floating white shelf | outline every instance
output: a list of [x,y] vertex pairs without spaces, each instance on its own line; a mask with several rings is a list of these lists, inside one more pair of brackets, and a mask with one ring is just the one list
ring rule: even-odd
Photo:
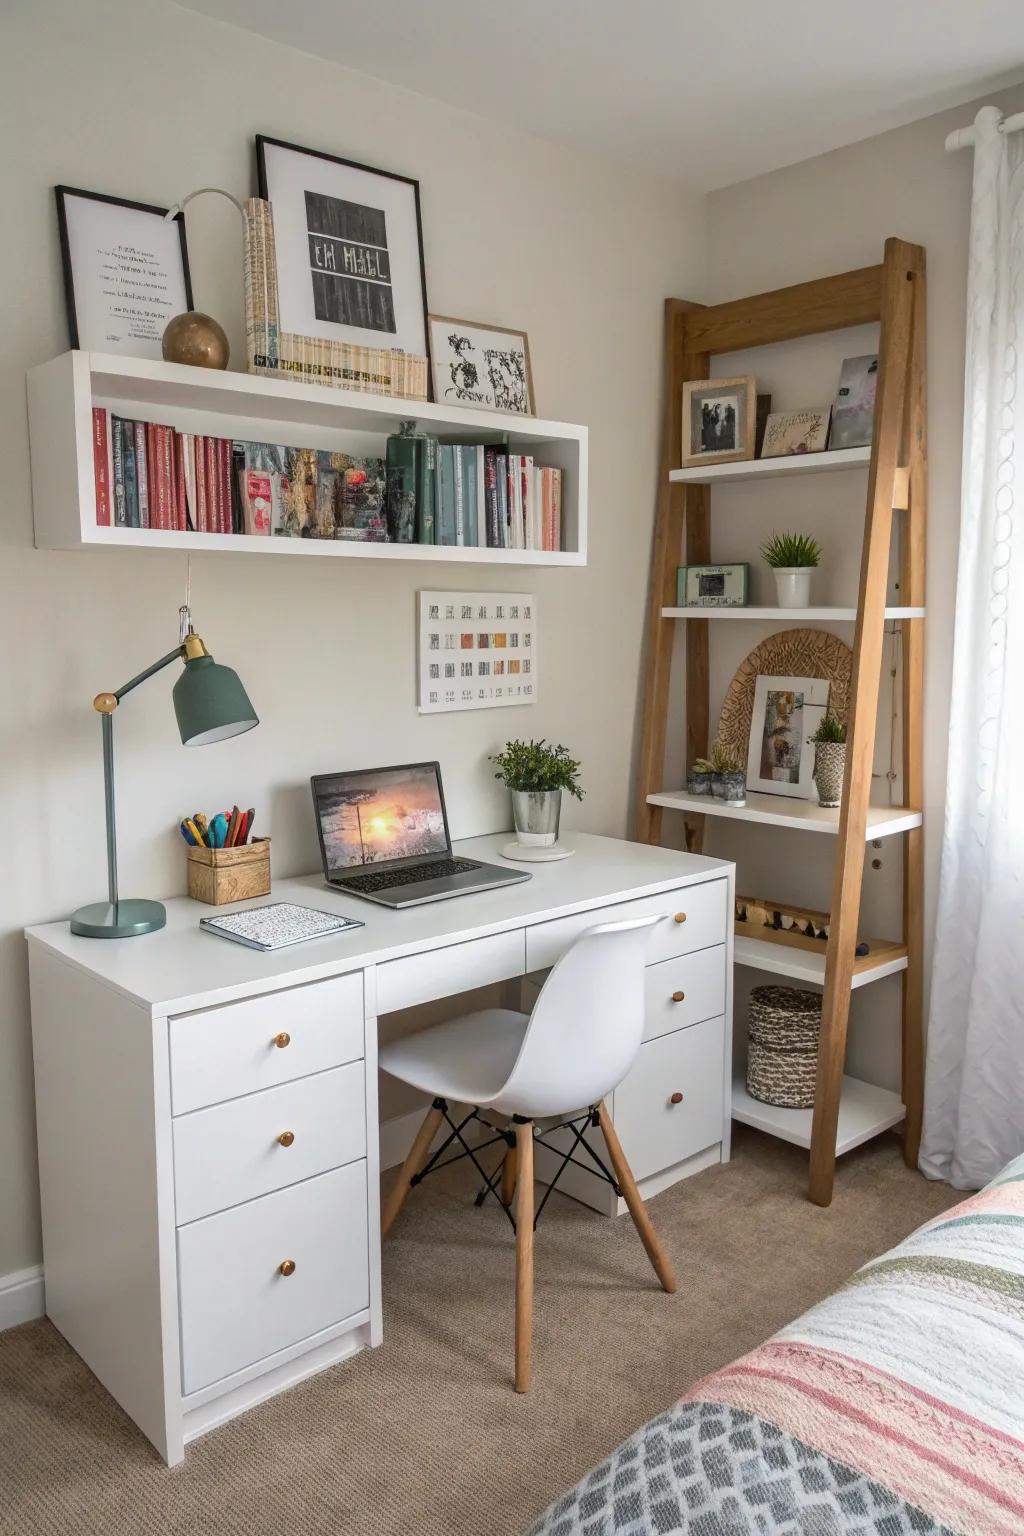
[[[734,806],[708,796],[691,795],[685,792],[666,790],[647,796],[647,803],[677,810],[769,825],[830,834],[838,834],[839,809],[820,806],[816,801],[797,799],[748,790],[744,806]],[[870,806],[865,839],[872,840],[912,829],[922,824],[922,813],[904,807]]]
[[809,454],[701,465],[670,471],[670,480],[675,483],[706,484],[736,483],[759,479],[849,470],[870,465],[871,448],[867,446]]
[[[491,411],[368,395],[325,386],[97,353],[68,352],[29,372],[28,393],[36,547],[69,549],[86,547],[168,549],[307,557],[371,558],[484,564],[569,566],[586,565],[588,436],[587,427]],[[407,420],[445,440],[472,443],[508,441],[510,447],[562,471],[562,551],[525,551],[405,544],[377,544],[97,526],[92,441],[92,408],[99,405],[130,419],[161,423],[194,433],[383,457],[385,438]]]
[[[816,985],[823,985],[825,970],[825,953],[807,950],[789,945],[737,935],[734,941],[734,963],[771,974],[781,975]],[[887,945],[879,949],[879,959],[874,961],[871,954],[856,958],[851,987],[855,989],[907,969],[907,955],[903,946]]]
[[[882,1132],[899,1124],[905,1117],[905,1110],[899,1094],[844,1075],[840,1102],[836,1148],[837,1156],[847,1152]],[[804,1148],[810,1148],[813,1111],[780,1108],[760,1102],[749,1095],[743,1078],[735,1078],[732,1092],[732,1119]]]
[[[674,618],[731,619],[782,622],[802,622],[808,620],[831,622],[856,622],[857,609],[853,607],[811,607],[799,609],[776,607],[725,607],[683,606],[662,608],[662,618]],[[886,607],[885,615],[886,620],[924,619],[926,611],[923,607]]]

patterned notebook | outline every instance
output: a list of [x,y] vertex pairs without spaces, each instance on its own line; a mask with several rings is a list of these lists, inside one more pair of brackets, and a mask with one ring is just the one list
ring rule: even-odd
[[286,902],[276,902],[244,911],[217,917],[201,918],[199,926],[208,932],[262,951],[270,951],[312,939],[336,934],[365,925],[360,921]]

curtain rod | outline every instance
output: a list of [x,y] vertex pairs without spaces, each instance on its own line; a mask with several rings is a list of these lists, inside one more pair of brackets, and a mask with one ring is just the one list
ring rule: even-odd
[[[948,135],[945,141],[945,149],[950,152],[975,146],[976,140],[976,131],[973,124],[964,128],[955,130]],[[1004,134],[1024,129],[1024,111],[1002,119],[998,126],[998,130]]]

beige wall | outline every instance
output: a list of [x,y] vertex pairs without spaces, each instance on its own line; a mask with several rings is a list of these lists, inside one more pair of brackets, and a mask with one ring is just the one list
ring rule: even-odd
[[[122,891],[160,897],[182,890],[183,850],[172,827],[184,812],[235,800],[256,805],[280,875],[318,865],[307,783],[312,770],[439,756],[456,836],[507,826],[507,805],[484,759],[510,733],[545,735],[567,742],[582,758],[588,797],[569,824],[613,834],[625,833],[657,440],[662,298],[701,284],[703,206],[616,169],[510,131],[501,102],[485,122],[154,0],[21,0],[4,8],[4,46],[0,58],[4,207],[0,268],[5,317],[0,362],[0,462],[3,466],[0,577],[6,663],[0,759],[5,827],[0,922],[0,1275],[39,1260],[24,924],[58,917],[104,892],[100,736],[89,701],[100,688],[115,686],[174,642],[186,562],[170,552],[51,553],[33,550],[23,373],[67,347],[53,198],[56,181],[161,203],[211,183],[244,195],[253,189],[253,135],[257,130],[420,178],[429,300],[434,310],[528,328],[540,413],[590,425],[590,565],[584,570],[530,572],[543,630],[540,699],[536,707],[420,719],[414,704],[414,593],[420,586],[521,584],[524,572],[206,556],[193,561],[194,617],[218,657],[238,665],[264,722],[257,733],[205,751],[183,752],[175,736],[167,677],[134,694],[117,726]],[[235,216],[221,199],[202,199],[188,214],[195,302],[230,323],[237,367],[241,358],[240,238]]]

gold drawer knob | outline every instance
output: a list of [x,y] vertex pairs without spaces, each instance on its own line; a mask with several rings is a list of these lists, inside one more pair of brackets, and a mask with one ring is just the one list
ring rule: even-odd
[[279,1273],[284,1277],[289,1277],[295,1272],[296,1266],[295,1261],[291,1259],[285,1259],[279,1266]]
[[678,1003],[685,1000],[685,992],[678,990],[672,994],[671,1000],[675,1003]]
[[678,912],[674,914],[674,921],[678,924],[685,922],[687,916],[685,912]]
[[272,1044],[278,1048],[282,1049],[286,1047],[290,1044],[291,1038],[289,1033],[282,1031],[273,1037]]
[[290,1147],[293,1143],[295,1139],[294,1131],[285,1130],[278,1135],[277,1140],[280,1145],[285,1148]]
[[671,1105],[677,1105],[683,1101],[683,1094],[677,1091],[672,1093],[669,1101]]

